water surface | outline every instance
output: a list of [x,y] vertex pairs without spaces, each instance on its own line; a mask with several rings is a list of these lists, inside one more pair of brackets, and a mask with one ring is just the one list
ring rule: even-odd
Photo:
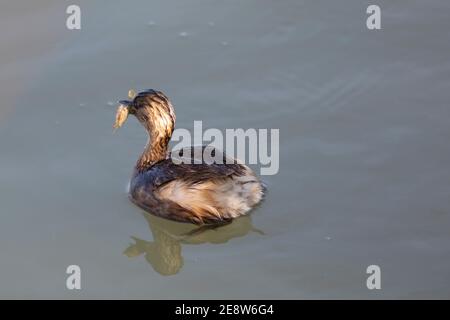
[[[382,8],[382,31],[368,31],[365,25],[367,1],[234,0],[144,1],[77,1],[82,9],[82,30],[73,32],[65,28],[67,2],[19,1],[0,4],[0,73],[2,102],[0,106],[0,284],[0,298],[295,298],[450,298],[450,148],[450,76],[449,1],[377,1]],[[133,166],[145,142],[145,133],[136,121],[128,121],[120,131],[112,135],[115,101],[126,97],[128,89],[161,88],[171,99],[177,111],[177,127],[192,130],[194,120],[202,120],[205,128],[280,128],[280,173],[263,177],[269,188],[266,201],[250,216],[225,227],[198,233],[194,228],[146,215],[127,200],[126,186]],[[82,290],[76,292],[65,289],[66,266],[77,263],[82,269]],[[382,269],[382,290],[369,291],[366,286],[366,267],[375,263]]]

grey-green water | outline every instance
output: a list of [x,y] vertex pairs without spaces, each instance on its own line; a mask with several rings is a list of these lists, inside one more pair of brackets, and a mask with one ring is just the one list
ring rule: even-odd
[[[365,26],[367,1],[236,0],[142,1],[78,1],[82,11],[82,30],[69,32],[65,27],[67,1],[17,1],[0,3],[0,96],[0,298],[440,298],[450,298],[450,72],[449,1],[376,1],[382,8],[382,30],[370,31]],[[133,165],[145,142],[145,134],[136,121],[129,121],[117,134],[111,134],[116,100],[126,97],[128,89],[162,89],[176,106],[178,128],[192,129],[194,120],[202,120],[206,128],[280,128],[280,170],[277,175],[264,177],[269,190],[266,201],[250,217],[235,221],[232,225],[185,237],[190,227],[146,216],[128,201],[125,190]],[[81,266],[82,290],[66,290],[66,266],[73,264]],[[382,290],[367,290],[366,267],[373,264],[381,266]]]

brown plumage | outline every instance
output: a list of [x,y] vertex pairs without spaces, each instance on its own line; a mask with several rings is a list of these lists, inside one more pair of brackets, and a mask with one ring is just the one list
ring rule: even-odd
[[[155,215],[176,221],[200,224],[208,224],[226,221],[245,214],[263,198],[263,186],[252,170],[237,160],[229,158],[219,150],[206,146],[187,148],[173,153],[178,156],[174,157],[167,150],[169,142],[173,132],[176,119],[172,104],[162,92],[151,89],[140,93],[131,100],[120,101],[121,105],[117,111],[115,128],[120,127],[125,121],[129,113],[134,115],[145,128],[150,136],[144,151],[137,161],[130,183],[130,199],[141,208]],[[197,154],[204,155],[205,148],[214,159],[222,158],[221,163],[213,163],[204,160],[198,164],[192,160],[198,158]],[[190,163],[179,163],[181,159],[191,159]]]

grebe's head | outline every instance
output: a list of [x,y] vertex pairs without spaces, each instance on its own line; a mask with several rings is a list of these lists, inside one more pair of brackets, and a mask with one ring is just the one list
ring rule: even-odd
[[175,121],[175,114],[171,103],[167,97],[162,92],[151,89],[135,94],[131,89],[128,96],[133,100],[123,100],[119,101],[120,105],[116,114],[116,121],[113,128],[119,128],[126,120],[129,114],[134,115],[152,136],[164,136],[170,138],[174,129]]

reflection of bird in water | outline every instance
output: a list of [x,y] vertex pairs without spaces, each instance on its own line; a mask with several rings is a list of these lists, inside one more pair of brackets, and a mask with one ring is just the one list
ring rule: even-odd
[[151,264],[155,271],[163,275],[172,275],[178,273],[183,265],[182,248],[182,244],[193,244],[212,243],[217,244],[224,243],[233,238],[244,236],[252,230],[262,235],[263,232],[253,227],[249,216],[241,217],[223,225],[203,226],[198,226],[166,220],[147,213],[142,213],[148,222],[153,235],[153,241],[146,241],[132,236],[135,243],[131,244],[123,253],[129,257],[135,257],[144,254],[147,261]]

